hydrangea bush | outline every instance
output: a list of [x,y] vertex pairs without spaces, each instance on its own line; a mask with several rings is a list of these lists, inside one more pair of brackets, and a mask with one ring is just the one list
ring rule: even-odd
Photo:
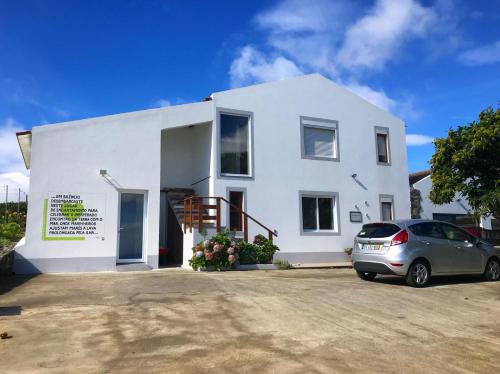
[[201,269],[205,270],[212,269],[220,271],[228,269],[238,261],[242,264],[271,263],[275,252],[280,250],[279,248],[262,235],[257,235],[254,239],[253,243],[248,243],[242,240],[234,240],[230,238],[228,231],[215,234],[211,239],[207,239],[197,244],[193,249],[193,255],[189,262],[190,266],[195,270]]

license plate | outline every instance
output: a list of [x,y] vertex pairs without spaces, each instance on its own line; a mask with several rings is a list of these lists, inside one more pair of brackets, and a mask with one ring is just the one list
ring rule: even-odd
[[380,244],[365,244],[364,246],[364,250],[376,251],[380,250],[381,246]]

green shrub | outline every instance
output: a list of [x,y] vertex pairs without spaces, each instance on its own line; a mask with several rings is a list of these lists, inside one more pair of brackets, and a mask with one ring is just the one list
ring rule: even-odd
[[13,241],[16,241],[22,238],[23,234],[23,229],[18,223],[12,222],[9,223],[5,224],[0,224],[0,237],[3,238]]
[[277,260],[273,260],[273,264],[278,267],[279,270],[286,270],[291,269],[292,266],[290,265],[288,261],[284,260],[283,260],[275,259]]
[[271,263],[275,252],[280,250],[277,246],[273,244],[273,242],[263,236],[259,234],[260,235],[255,236],[253,243],[256,248],[256,255],[258,263],[267,264]]
[[254,264],[258,263],[256,251],[256,247],[252,244],[244,241],[238,241],[237,244],[240,264],[246,265],[249,264]]

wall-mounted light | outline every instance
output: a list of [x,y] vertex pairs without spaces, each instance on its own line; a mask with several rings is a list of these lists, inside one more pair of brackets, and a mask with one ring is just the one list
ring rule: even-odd
[[365,199],[364,203],[368,208],[369,205],[368,201],[366,201]]
[[111,185],[117,190],[122,188],[122,186],[115,180],[109,175],[106,169],[100,169],[99,174],[102,177]]
[[352,174],[351,178],[352,177],[354,179],[356,179],[357,175],[356,173]]

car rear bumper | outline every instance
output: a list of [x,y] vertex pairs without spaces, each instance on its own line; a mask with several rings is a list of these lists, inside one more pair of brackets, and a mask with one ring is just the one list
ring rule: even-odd
[[[371,272],[382,274],[389,274],[403,276],[407,274],[409,263],[408,259],[397,256],[392,256],[389,254],[384,255],[372,254],[368,254],[356,252],[355,254],[353,251],[352,258],[353,268],[358,271]],[[394,265],[394,264],[402,265],[400,266]]]

